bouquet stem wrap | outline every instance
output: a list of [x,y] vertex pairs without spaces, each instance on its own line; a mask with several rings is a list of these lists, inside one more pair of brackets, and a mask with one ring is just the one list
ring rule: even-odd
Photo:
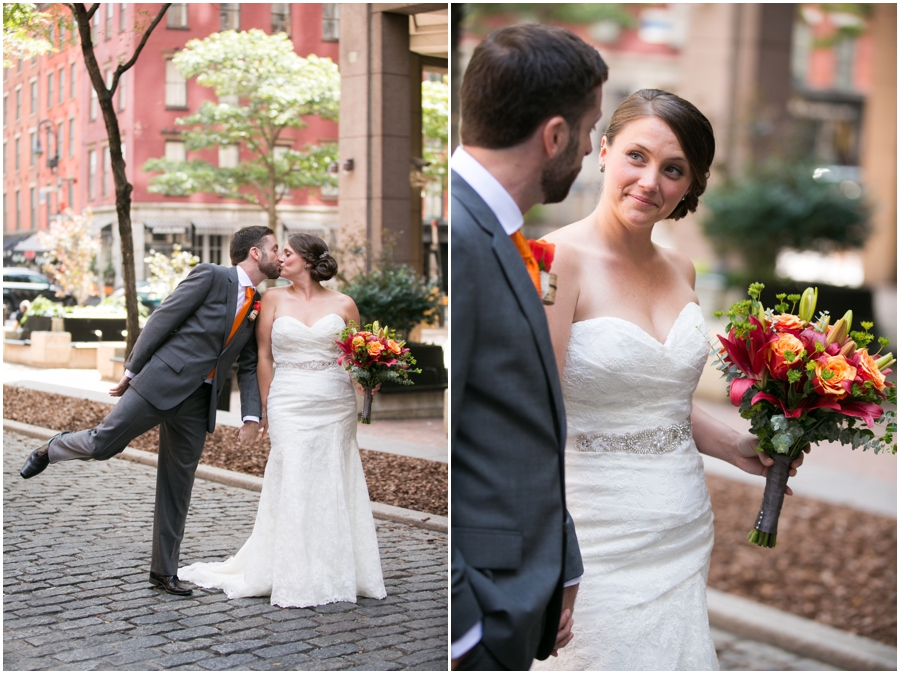
[[768,469],[765,488],[762,503],[758,513],[755,526],[748,536],[749,541],[763,547],[774,548],[776,544],[777,527],[787,484],[791,464],[794,458],[789,455],[781,454],[769,454],[775,463]]
[[359,415],[359,423],[364,424],[371,424],[371,413],[373,398],[372,387],[364,386],[364,392],[363,407],[362,411]]

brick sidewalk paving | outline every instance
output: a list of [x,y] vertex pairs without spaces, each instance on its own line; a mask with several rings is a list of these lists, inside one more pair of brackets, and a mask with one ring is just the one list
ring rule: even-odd
[[[4,431],[4,670],[406,670],[447,670],[447,535],[376,520],[387,594],[386,600],[360,599],[358,604],[340,603],[308,609],[287,609],[271,606],[267,597],[229,600],[219,591],[195,589],[193,596],[184,600],[152,589],[147,581],[156,470],[127,461],[58,464],[27,483],[17,475],[23,461],[39,441]],[[197,479],[181,554],[182,563],[221,559],[237,551],[251,532],[259,494]]]
[[771,645],[735,636],[722,630],[713,628],[712,632],[721,671],[816,671],[839,670],[840,668],[815,660],[797,655]]

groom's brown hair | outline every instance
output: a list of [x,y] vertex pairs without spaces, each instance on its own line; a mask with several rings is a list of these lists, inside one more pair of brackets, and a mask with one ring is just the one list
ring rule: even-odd
[[234,234],[230,244],[230,256],[232,265],[236,265],[244,261],[249,257],[250,249],[254,247],[261,248],[263,239],[268,235],[274,235],[274,231],[270,228],[266,226],[248,226],[239,230]]
[[595,103],[594,90],[608,79],[608,68],[596,49],[569,31],[556,27],[528,24],[499,29],[490,34],[475,50],[464,74],[460,89],[461,113],[460,137],[464,145],[494,149],[512,147],[527,139],[542,122],[554,116],[562,116],[573,129],[578,129],[582,117]]

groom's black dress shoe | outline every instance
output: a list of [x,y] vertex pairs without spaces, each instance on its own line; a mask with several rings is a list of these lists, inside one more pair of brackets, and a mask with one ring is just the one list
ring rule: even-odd
[[44,471],[49,464],[49,445],[58,435],[52,438],[33,451],[26,461],[20,472],[21,478],[28,479],[37,475]]
[[192,590],[181,585],[177,576],[164,576],[150,571],[149,578],[150,583],[170,594],[181,596],[188,596],[192,595]]

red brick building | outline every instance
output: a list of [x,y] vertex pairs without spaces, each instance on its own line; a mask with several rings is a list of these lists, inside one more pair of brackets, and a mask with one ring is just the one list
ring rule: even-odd
[[[155,29],[135,65],[121,79],[114,101],[119,119],[128,180],[134,186],[132,209],[136,259],[142,260],[150,248],[167,253],[176,242],[188,247],[205,261],[228,264],[227,247],[231,232],[249,224],[267,224],[266,212],[253,205],[208,194],[172,198],[147,191],[151,175],[141,170],[146,160],[157,157],[184,158],[185,151],[174,120],[196,112],[204,101],[216,99],[214,91],[182,78],[170,60],[190,40],[228,29],[261,29],[268,33],[287,32],[301,57],[312,53],[338,61],[339,17],[334,4],[243,3],[175,3]],[[27,236],[45,228],[62,208],[92,209],[94,225],[105,244],[96,268],[101,272],[109,265],[118,270],[119,248],[113,179],[110,169],[106,129],[78,47],[67,30],[62,43],[54,36],[59,51],[24,61],[4,70],[4,264],[34,256],[24,249],[11,254],[14,247],[28,248]],[[94,53],[109,82],[117,60],[130,58],[140,32],[134,29],[148,23],[159,12],[160,3],[104,3],[93,17]],[[314,231],[327,240],[334,240],[337,230],[337,190],[295,190],[279,204],[280,229]],[[293,147],[338,140],[338,123],[310,118],[308,127],[289,134]],[[212,162],[236,161],[233,155],[215,150],[195,154]],[[49,168],[47,160],[59,153],[57,166]],[[39,127],[41,155],[34,154]],[[138,264],[138,279],[143,278],[143,268]]]

